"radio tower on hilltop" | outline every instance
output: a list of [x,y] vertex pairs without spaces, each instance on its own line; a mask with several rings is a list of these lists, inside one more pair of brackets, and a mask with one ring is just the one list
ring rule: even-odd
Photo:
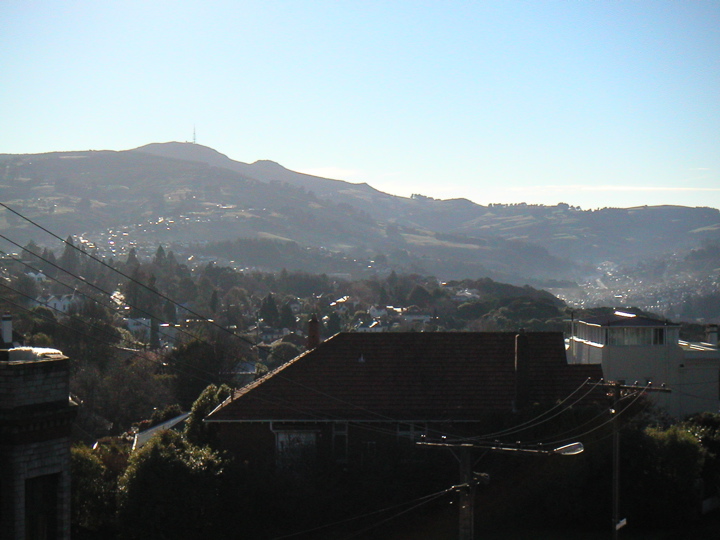
[[196,141],[196,128],[194,124],[193,129],[193,141],[192,139],[193,144],[197,144]]

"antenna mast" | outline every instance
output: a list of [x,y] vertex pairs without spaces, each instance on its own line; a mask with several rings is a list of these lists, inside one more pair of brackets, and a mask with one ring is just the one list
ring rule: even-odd
[[194,124],[193,129],[193,144],[196,144],[196,128]]

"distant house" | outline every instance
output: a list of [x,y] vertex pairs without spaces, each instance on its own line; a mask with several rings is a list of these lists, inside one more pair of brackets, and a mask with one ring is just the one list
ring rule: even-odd
[[410,306],[403,309],[401,314],[397,320],[398,323],[401,328],[407,331],[411,330],[422,331],[426,329],[426,327],[434,318],[433,314],[416,306]]
[[386,327],[381,320],[376,319],[369,322],[360,321],[354,326],[353,331],[358,332],[382,332],[386,331]]
[[137,336],[141,339],[147,340],[150,336],[151,326],[151,322],[150,318],[137,317],[139,318],[128,318],[124,319],[124,323],[129,331],[133,334]]
[[368,313],[373,319],[377,319],[382,317],[386,317],[388,314],[388,308],[384,306],[372,306],[368,309]]
[[[150,318],[142,317],[136,318],[127,318],[123,319],[125,326],[133,335],[137,339],[144,341],[149,341],[152,335],[153,323]],[[165,323],[157,325],[157,335],[162,346],[174,346],[178,338],[178,333],[182,332],[182,325]]]
[[73,294],[41,296],[36,299],[36,304],[50,308],[53,312],[58,313],[65,314],[69,313],[72,308],[79,307],[82,302],[82,298],[74,293]]
[[340,333],[235,393],[204,420],[215,428],[220,443],[244,462],[260,466],[281,466],[312,458],[324,463],[343,462],[359,463],[399,446],[410,444],[422,434],[478,435],[497,423],[499,416],[535,404],[549,404],[567,396],[590,378],[599,380],[602,371],[595,365],[567,365],[562,333],[408,333]]
[[355,303],[351,301],[350,296],[344,296],[334,301],[329,304],[329,307],[336,313],[343,315],[347,314],[350,310],[355,308]]
[[47,281],[47,278],[42,271],[38,271],[37,273],[32,272],[28,272],[26,275],[32,279],[37,283],[39,284],[43,283]]
[[481,295],[477,289],[469,289],[465,288],[459,290],[454,293],[453,299],[457,302],[466,302],[479,299]]
[[273,327],[268,325],[261,324],[254,327],[249,328],[249,333],[255,333],[261,342],[266,343],[271,343],[290,333],[290,330],[286,329]]
[[[235,364],[228,374],[230,375],[235,385],[243,386],[255,380],[258,376],[258,370],[257,363],[245,360],[241,360]],[[270,351],[268,346],[262,346],[257,348],[259,355],[265,362]]]
[[679,340],[679,325],[622,311],[616,311],[611,314],[580,319],[574,322],[568,349],[569,362],[575,364],[600,365],[606,379],[629,383],[666,385],[672,393],[655,393],[650,395],[654,402],[676,418],[683,418],[691,414],[705,411],[716,412],[720,411],[720,355],[718,348],[716,326],[714,336],[714,343],[690,343]]

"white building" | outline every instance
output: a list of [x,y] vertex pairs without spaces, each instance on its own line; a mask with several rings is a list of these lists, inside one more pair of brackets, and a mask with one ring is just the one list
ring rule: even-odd
[[720,355],[717,342],[717,330],[714,335],[714,343],[693,344],[679,340],[679,325],[666,321],[639,316],[631,313],[617,311],[612,314],[587,318],[574,321],[568,349],[568,362],[583,364],[601,364],[605,380],[644,385],[650,383],[656,386],[665,385],[671,393],[649,393],[652,399],[674,417],[681,418],[700,412],[720,412]]
[[64,314],[68,314],[73,307],[79,307],[82,301],[81,297],[73,293],[74,294],[56,295],[51,295],[47,297],[40,296],[36,300],[36,304],[48,307],[54,312]]

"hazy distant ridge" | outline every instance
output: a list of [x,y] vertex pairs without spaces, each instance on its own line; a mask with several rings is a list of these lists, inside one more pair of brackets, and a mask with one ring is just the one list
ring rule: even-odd
[[[30,155],[0,155],[0,196],[30,216],[38,218],[57,233],[103,237],[103,231],[131,225],[144,233],[131,241],[174,243],[210,242],[240,238],[294,242],[303,247],[346,254],[349,260],[383,254],[394,267],[444,278],[491,277],[518,283],[534,280],[580,278],[602,261],[623,263],[697,246],[703,238],[720,238],[720,212],[716,209],[667,206],[584,211],[570,206],[501,205],[483,206],[464,199],[440,200],[419,196],[408,198],[383,193],[366,184],[323,178],[291,171],[267,159],[250,164],[235,161],[212,149],[194,143],[156,143],[123,152],[105,151],[65,152]],[[1,224],[21,239],[36,238],[28,226],[5,215]],[[303,267],[311,270],[315,255],[308,255]],[[167,220],[163,226],[145,226],[161,217]],[[333,265],[327,260],[323,271],[333,271]]]

